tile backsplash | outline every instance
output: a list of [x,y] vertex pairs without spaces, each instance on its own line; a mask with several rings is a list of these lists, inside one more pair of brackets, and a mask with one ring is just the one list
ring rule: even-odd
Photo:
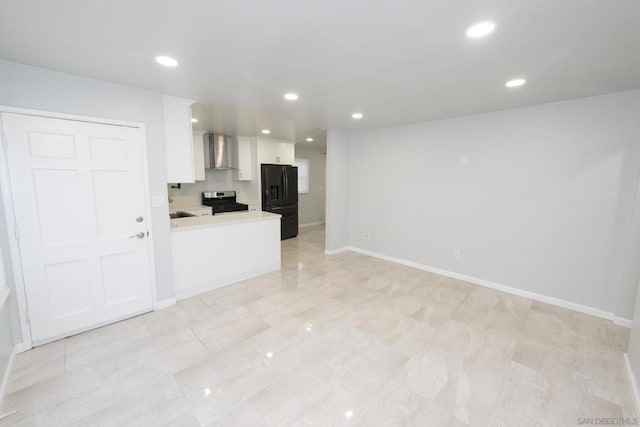
[[201,204],[201,193],[205,191],[213,191],[236,190],[237,196],[239,202],[250,204],[256,203],[255,199],[248,196],[248,183],[234,180],[234,170],[224,170],[206,169],[206,181],[198,181],[192,184],[182,184],[180,189],[172,188],[168,184],[168,192],[169,196],[172,201],[169,206],[170,210],[174,210],[179,208],[197,206]]

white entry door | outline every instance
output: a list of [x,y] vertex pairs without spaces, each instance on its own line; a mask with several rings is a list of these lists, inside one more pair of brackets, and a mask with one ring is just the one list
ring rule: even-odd
[[1,120],[7,143],[7,154],[21,261],[33,344],[37,345],[151,310],[152,306],[150,250],[147,229],[143,134],[141,129],[137,128],[16,114],[1,113]]

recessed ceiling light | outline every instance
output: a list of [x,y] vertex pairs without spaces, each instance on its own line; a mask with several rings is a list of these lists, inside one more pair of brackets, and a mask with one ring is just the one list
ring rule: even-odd
[[198,119],[196,118],[191,118],[191,122],[193,123],[197,123],[198,121]]
[[305,139],[307,140],[305,141],[309,142],[313,142],[314,141],[313,138],[310,137]]
[[521,86],[525,84],[526,82],[526,80],[521,78],[516,78],[518,79],[513,79],[511,80],[506,82],[505,86],[511,88],[513,88]]
[[492,22],[482,22],[475,24],[467,29],[466,33],[467,37],[472,38],[480,38],[488,35],[493,32],[495,28],[495,24]]
[[270,134],[271,131],[268,129],[263,129],[261,132],[264,134]]
[[351,418],[354,414],[354,411],[352,410],[347,410],[345,413],[345,417],[347,418]]
[[353,113],[352,116],[352,118],[357,119],[361,119],[363,118],[363,114],[361,113]]
[[166,56],[157,56],[155,59],[157,63],[158,63],[164,66],[170,67],[174,67],[178,66],[178,62],[176,59]]
[[293,93],[286,93],[284,96],[284,97],[286,100],[293,101],[298,100],[299,96],[297,94]]

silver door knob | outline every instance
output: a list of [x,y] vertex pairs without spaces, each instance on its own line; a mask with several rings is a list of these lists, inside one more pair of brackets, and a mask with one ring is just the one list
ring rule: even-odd
[[141,231],[142,232],[139,232],[134,235],[129,236],[129,238],[136,238],[141,239],[145,237],[145,233]]

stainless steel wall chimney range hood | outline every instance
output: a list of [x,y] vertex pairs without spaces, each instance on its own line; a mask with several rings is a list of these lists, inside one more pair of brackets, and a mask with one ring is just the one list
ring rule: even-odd
[[233,141],[233,137],[227,135],[212,133],[204,133],[205,161],[205,167],[208,169],[228,169],[232,168],[231,152],[231,148]]

